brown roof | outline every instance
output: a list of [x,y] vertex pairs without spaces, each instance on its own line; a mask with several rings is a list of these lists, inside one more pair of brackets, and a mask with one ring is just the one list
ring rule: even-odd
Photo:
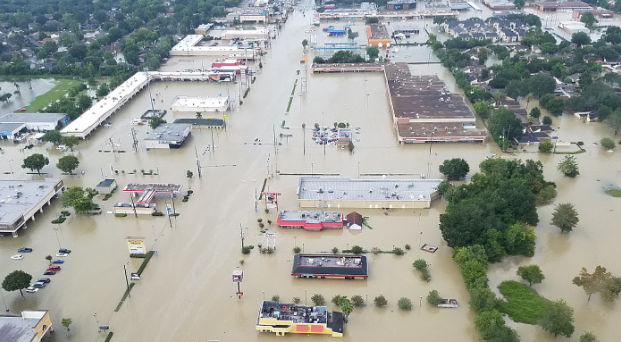
[[371,27],[370,28],[371,34],[368,39],[390,39],[387,28],[384,24],[371,24],[367,26]]
[[484,136],[488,134],[485,130],[469,129],[464,129],[464,123],[456,122],[448,122],[446,123],[401,123],[397,124],[398,135],[405,138],[412,137],[426,137],[432,140],[444,137]]

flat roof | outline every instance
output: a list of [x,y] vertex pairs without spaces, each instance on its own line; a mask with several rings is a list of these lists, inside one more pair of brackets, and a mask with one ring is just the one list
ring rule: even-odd
[[443,137],[450,137],[454,138],[461,137],[486,137],[488,132],[484,130],[470,129],[469,124],[464,125],[464,122],[450,122],[432,123],[414,122],[412,123],[398,123],[397,126],[398,136],[405,138],[411,138],[415,137],[420,138],[426,138],[435,141]]
[[176,44],[171,50],[172,51],[181,51],[185,50],[189,47],[193,47],[199,43],[204,39],[204,35],[188,35],[185,37]]
[[34,331],[33,330],[44,316],[47,311],[23,311],[21,316],[8,316],[4,315],[0,316],[0,342],[32,342],[35,336]]
[[308,306],[282,303],[271,301],[263,301],[261,307],[259,321],[259,323],[261,318],[271,318],[282,321],[292,321],[295,323],[312,323],[327,324],[328,320],[328,311],[326,306]]
[[25,180],[0,180],[0,224],[6,224],[11,225],[17,220],[35,208],[39,207],[46,196],[56,192],[55,187],[62,180],[48,178],[43,181]]
[[279,214],[279,219],[286,221],[304,221],[307,223],[318,223],[325,222],[338,223],[342,223],[343,219],[343,214],[340,212],[309,211],[281,211]]
[[123,192],[137,192],[148,191],[163,192],[167,193],[176,192],[180,191],[181,185],[177,184],[155,183],[150,184],[146,184],[130,183],[124,188]]
[[352,179],[337,177],[300,177],[297,190],[298,200],[331,200],[354,201],[382,201],[386,200],[395,201],[431,201],[430,195],[437,191],[438,186],[442,181],[438,179]]
[[21,129],[25,127],[25,123],[0,123],[0,134],[4,132],[9,132],[11,133],[20,131]]
[[330,254],[295,254],[292,267],[292,274],[324,275],[334,275],[353,276],[364,277],[368,276],[368,267],[366,255],[348,255],[342,254],[338,255]]
[[217,97],[195,96],[176,96],[171,105],[171,108],[179,107],[183,107],[192,109],[197,108],[219,108],[224,106],[228,106],[228,97]]
[[0,118],[0,123],[27,123],[38,122],[55,123],[59,121],[64,118],[68,114],[60,113],[8,113],[1,117]]
[[192,118],[179,118],[181,119],[177,119],[173,122],[178,123],[183,123],[195,125],[200,126],[218,126],[222,127],[225,125],[225,121],[223,119],[213,118],[209,119],[205,118],[200,119]]
[[189,127],[191,131],[192,125],[187,123],[164,123],[161,124],[151,132],[148,135],[144,140],[153,140],[176,141],[187,137],[186,131]]
[[370,33],[369,39],[390,39],[387,28],[384,24],[372,24],[368,25],[370,28]]
[[115,183],[115,179],[105,179],[99,183],[96,187],[110,187],[111,185]]

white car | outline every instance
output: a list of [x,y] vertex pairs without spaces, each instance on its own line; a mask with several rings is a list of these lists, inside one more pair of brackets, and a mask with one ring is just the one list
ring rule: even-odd
[[65,151],[69,148],[68,147],[64,145],[60,145],[55,148],[58,150]]
[[19,254],[18,254],[11,256],[11,259],[14,260],[19,260],[23,259],[23,255]]
[[57,253],[56,256],[59,257],[66,257],[69,255],[66,253]]
[[27,288],[26,291],[26,292],[30,293],[34,293],[38,292],[39,288],[36,288],[32,286],[31,286]]

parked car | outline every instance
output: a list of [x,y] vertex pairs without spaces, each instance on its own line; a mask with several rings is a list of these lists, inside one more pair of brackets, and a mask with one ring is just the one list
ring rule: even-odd
[[69,255],[66,253],[57,253],[56,256],[59,257],[66,257]]
[[47,270],[42,274],[45,275],[55,275],[56,273],[56,271],[48,270]]
[[71,252],[71,250],[64,248],[60,248],[62,249],[59,249],[58,253],[70,254]]
[[34,293],[38,292],[39,289],[32,286],[31,286],[27,288],[26,291],[26,292],[30,293]]
[[56,260],[52,261],[52,264],[62,264],[65,262],[62,260]]
[[60,271],[61,269],[61,267],[57,265],[54,265],[50,266],[45,270],[50,271],[50,270],[53,271]]
[[36,288],[42,288],[46,286],[46,283],[42,282],[37,282],[32,285],[32,286]]
[[33,251],[32,248],[24,247],[20,248],[18,250],[19,253],[29,253]]
[[23,259],[23,255],[17,254],[10,257],[12,258],[10,259],[15,260],[19,260]]
[[51,281],[50,278],[44,277],[40,277],[42,278],[38,278],[37,282],[41,282],[48,283]]

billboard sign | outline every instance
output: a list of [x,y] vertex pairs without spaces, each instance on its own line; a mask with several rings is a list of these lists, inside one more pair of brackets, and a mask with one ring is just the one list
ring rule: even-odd
[[144,237],[127,237],[127,242],[130,254],[146,254],[147,250],[145,245],[145,241]]

